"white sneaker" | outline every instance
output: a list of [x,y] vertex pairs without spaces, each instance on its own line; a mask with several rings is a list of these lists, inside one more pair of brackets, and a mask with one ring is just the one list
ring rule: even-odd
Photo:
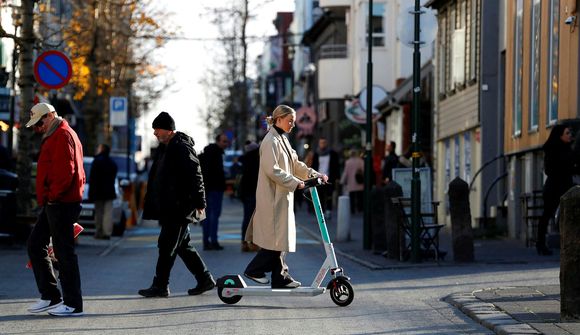
[[48,311],[49,314],[55,316],[81,316],[85,314],[81,310],[70,307],[63,304],[55,308]]
[[29,313],[40,313],[54,308],[62,305],[64,301],[60,300],[57,302],[52,302],[51,300],[47,300],[39,299],[37,302],[31,305],[27,309]]

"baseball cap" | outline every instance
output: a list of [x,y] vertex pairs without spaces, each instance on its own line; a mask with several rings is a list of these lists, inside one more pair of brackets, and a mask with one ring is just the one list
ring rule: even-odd
[[32,126],[38,122],[43,116],[51,112],[55,112],[55,108],[51,105],[47,103],[39,103],[34,106],[31,109],[30,115],[31,117],[26,126],[28,128]]

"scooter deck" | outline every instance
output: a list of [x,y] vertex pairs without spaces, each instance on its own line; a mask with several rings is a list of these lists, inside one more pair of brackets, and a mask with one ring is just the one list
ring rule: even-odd
[[223,297],[244,296],[314,296],[325,294],[326,288],[321,287],[317,288],[309,287],[302,287],[290,289],[274,289],[266,287],[254,286],[248,286],[246,287],[241,287],[237,288],[231,287],[224,287],[222,293]]

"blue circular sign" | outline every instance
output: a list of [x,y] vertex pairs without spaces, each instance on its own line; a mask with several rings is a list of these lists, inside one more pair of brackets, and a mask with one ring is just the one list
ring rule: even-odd
[[40,56],[37,57],[34,66],[34,74],[38,83],[47,88],[56,89],[63,87],[68,83],[72,75],[72,65],[68,57],[64,53],[54,50],[43,52]]

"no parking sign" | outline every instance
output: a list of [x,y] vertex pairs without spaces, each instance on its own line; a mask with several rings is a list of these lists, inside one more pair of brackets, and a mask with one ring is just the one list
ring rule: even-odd
[[38,83],[44,87],[51,89],[58,89],[66,85],[69,81],[72,75],[72,66],[68,57],[62,52],[55,50],[51,50],[42,53],[36,60],[34,64],[34,74]]

